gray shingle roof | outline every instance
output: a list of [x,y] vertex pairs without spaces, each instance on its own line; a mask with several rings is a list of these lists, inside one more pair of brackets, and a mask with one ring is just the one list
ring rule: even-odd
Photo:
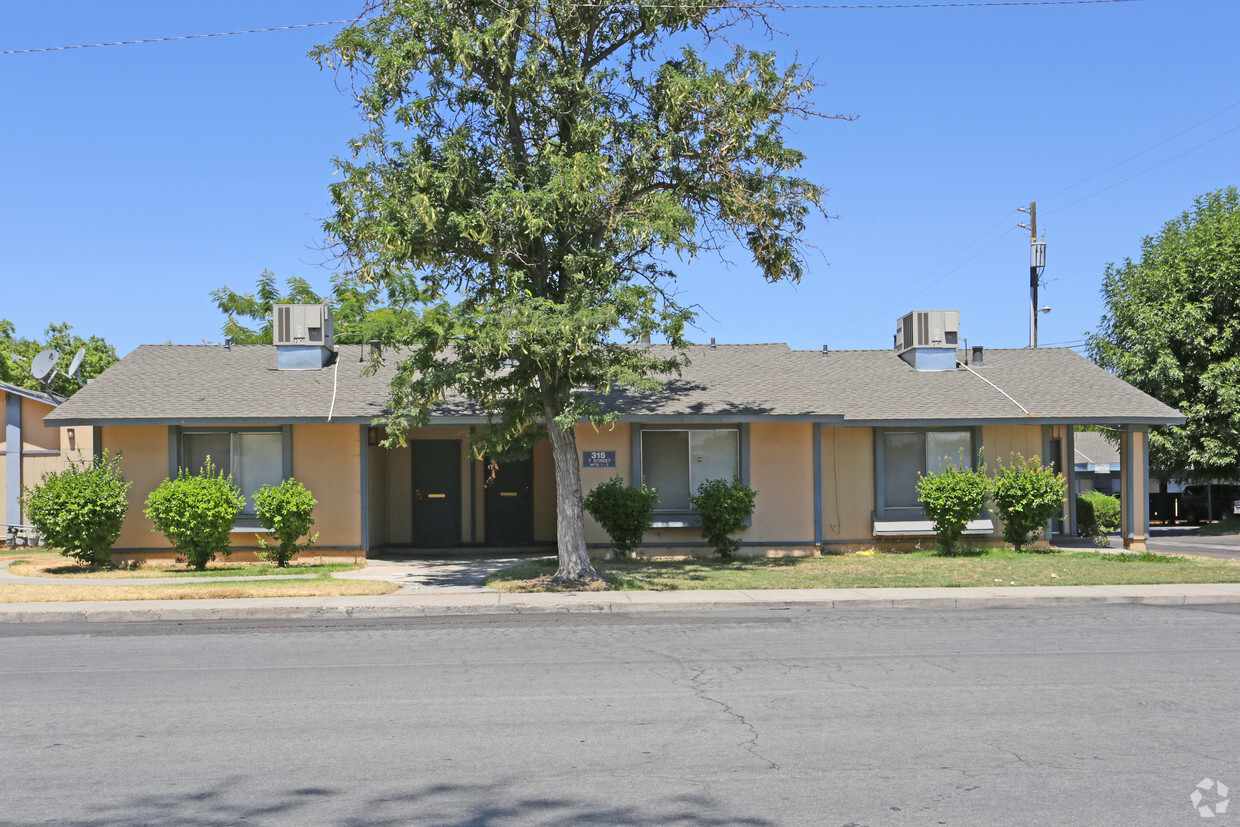
[[1076,432],[1074,437],[1075,449],[1075,463],[1096,464],[1108,464],[1118,468],[1121,461],[1119,449],[1101,433],[1088,431]]
[[[1169,423],[1183,421],[1177,412],[1118,379],[1068,349],[988,350],[985,367],[970,371],[918,372],[889,351],[793,351],[783,344],[718,345],[689,348],[690,365],[658,394],[640,394],[620,389],[602,398],[604,405],[626,419],[699,418],[721,419],[808,418],[856,423],[1031,421],[1016,404],[978,376],[983,376],[1043,422]],[[330,409],[333,421],[367,422],[384,413],[388,384],[396,369],[392,353],[377,375],[364,376],[360,346],[341,346],[336,365],[317,371],[277,371],[273,346],[204,346],[156,345],[139,347],[67,401],[46,420],[63,424],[136,423],[222,423],[327,421]],[[480,415],[467,401],[451,400],[435,414],[446,419]]]

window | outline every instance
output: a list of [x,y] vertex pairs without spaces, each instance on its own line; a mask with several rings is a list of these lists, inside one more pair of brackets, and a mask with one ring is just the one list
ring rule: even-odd
[[945,467],[970,468],[974,466],[973,434],[971,430],[883,430],[880,437],[881,464],[879,476],[880,518],[891,520],[925,520],[917,492],[917,485],[920,475],[937,473]]
[[658,490],[659,500],[656,511],[688,512],[691,508],[689,498],[705,480],[718,478],[729,479],[742,476],[741,465],[740,431],[734,428],[676,429],[642,429],[641,434],[641,466],[643,483]]
[[213,430],[209,431],[183,431],[181,438],[181,466],[191,473],[197,473],[205,465],[208,455],[216,468],[226,474],[231,474],[234,484],[240,488],[246,499],[242,512],[242,516],[254,516],[253,495],[265,484],[277,485],[284,480],[284,436],[281,430],[261,430],[229,431]]

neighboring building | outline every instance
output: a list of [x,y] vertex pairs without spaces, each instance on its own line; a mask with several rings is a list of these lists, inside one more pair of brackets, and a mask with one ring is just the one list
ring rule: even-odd
[[[687,496],[703,478],[739,476],[760,491],[752,523],[741,533],[743,551],[755,555],[928,542],[933,533],[916,500],[917,475],[935,470],[943,460],[993,464],[1017,453],[1041,459],[1074,476],[1074,427],[1102,423],[1122,431],[1125,479],[1124,543],[1140,549],[1147,533],[1147,427],[1184,421],[1178,413],[1066,349],[961,351],[954,346],[956,331],[914,347],[906,316],[897,351],[793,351],[783,344],[693,346],[688,367],[655,395],[620,389],[601,400],[620,420],[598,429],[585,423],[576,429],[585,491],[616,474],[657,487],[661,500],[643,552],[659,554],[704,548]],[[277,316],[277,346],[140,346],[47,417],[48,424],[94,429],[97,447],[123,453],[122,470],[132,482],[130,513],[117,545],[118,556],[143,557],[168,548],[141,512],[147,494],[181,467],[197,469],[208,454],[249,494],[263,484],[294,476],[318,497],[316,554],[350,558],[390,546],[454,547],[555,542],[555,484],[551,451],[544,441],[527,461],[502,464],[490,484],[485,464],[469,456],[469,434],[486,426],[486,417],[466,399],[450,398],[436,410],[428,427],[410,431],[406,447],[382,448],[373,421],[383,414],[398,355],[391,353],[377,374],[367,375],[361,346],[331,346],[329,313],[307,340],[280,339],[287,323]],[[254,517],[244,514],[235,532],[236,548],[257,548]],[[998,527],[980,518],[967,533],[998,539]],[[600,549],[608,540],[600,527],[588,520],[587,540]],[[1072,532],[1075,499],[1067,496],[1062,521]]]
[[22,501],[22,487],[32,488],[40,482],[44,473],[63,469],[68,461],[80,455],[89,458],[93,450],[89,428],[59,427],[44,424],[44,418],[65,400],[61,397],[0,382],[0,397],[5,413],[5,428],[0,437],[0,455],[3,459],[4,472],[0,479],[0,501],[3,505],[4,532],[0,534],[0,544],[9,543],[19,536],[24,537],[28,535]]
[[1104,434],[1096,431],[1077,431],[1075,435],[1075,468],[1077,485],[1074,491],[1079,494],[1085,491],[1094,490],[1114,496],[1119,495],[1122,486],[1120,450]]

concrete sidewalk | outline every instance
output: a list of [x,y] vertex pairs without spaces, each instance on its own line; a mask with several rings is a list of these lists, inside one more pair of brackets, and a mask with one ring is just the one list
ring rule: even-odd
[[511,594],[492,592],[468,592],[423,594],[400,592],[391,595],[294,598],[0,604],[0,622],[83,622],[229,620],[315,620],[420,617],[472,614],[566,613],[815,608],[854,609],[1012,607],[1040,605],[1086,605],[1137,603],[1170,605],[1240,603],[1240,583],[1179,585],[836,589],[717,591],[661,591]]

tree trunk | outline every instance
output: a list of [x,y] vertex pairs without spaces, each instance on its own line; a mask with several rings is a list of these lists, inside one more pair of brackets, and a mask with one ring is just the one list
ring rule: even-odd
[[554,579],[563,582],[599,579],[587,555],[584,532],[583,499],[580,469],[580,462],[574,430],[562,428],[548,412],[546,423],[554,457],[556,483],[558,567]]

